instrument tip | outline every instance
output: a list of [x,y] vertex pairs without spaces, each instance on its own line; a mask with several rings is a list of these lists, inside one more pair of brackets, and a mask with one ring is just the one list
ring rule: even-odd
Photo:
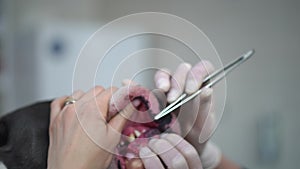
[[255,52],[255,50],[253,49],[247,52],[247,53],[243,55],[243,59],[245,60],[250,58]]

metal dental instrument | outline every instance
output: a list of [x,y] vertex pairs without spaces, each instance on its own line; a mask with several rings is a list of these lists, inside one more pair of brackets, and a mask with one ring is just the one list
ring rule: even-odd
[[183,94],[176,100],[169,105],[153,118],[156,120],[157,120],[161,118],[180,107],[182,105],[194,98],[202,92],[204,88],[209,88],[213,86],[221,80],[228,74],[237,67],[244,62],[250,58],[254,53],[255,52],[254,49],[253,49],[242,55],[228,64],[224,67],[214,72],[205,78],[202,84],[204,85],[197,91],[192,94],[189,95],[185,93]]

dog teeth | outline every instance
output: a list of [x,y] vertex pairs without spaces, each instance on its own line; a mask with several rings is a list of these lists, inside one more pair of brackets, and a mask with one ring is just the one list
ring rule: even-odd
[[138,137],[142,134],[137,130],[134,130],[135,136]]
[[135,137],[133,133],[132,133],[127,137],[129,138],[127,138],[129,142],[133,142],[135,139]]

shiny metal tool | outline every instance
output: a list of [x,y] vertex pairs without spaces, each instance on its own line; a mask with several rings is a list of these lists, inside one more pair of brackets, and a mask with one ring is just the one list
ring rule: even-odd
[[169,105],[153,118],[156,120],[157,120],[161,118],[180,107],[182,105],[194,98],[202,92],[204,88],[209,88],[215,85],[234,69],[247,60],[255,53],[254,49],[253,49],[242,55],[225,66],[214,72],[208,76],[204,79],[202,87],[197,91],[192,94],[189,95],[185,93],[183,94],[176,100]]

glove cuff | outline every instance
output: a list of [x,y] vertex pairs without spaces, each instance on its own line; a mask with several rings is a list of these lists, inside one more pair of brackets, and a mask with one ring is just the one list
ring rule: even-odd
[[201,161],[204,169],[213,169],[217,167],[221,161],[222,154],[220,150],[215,144],[211,142],[207,142],[203,151],[200,156]]

